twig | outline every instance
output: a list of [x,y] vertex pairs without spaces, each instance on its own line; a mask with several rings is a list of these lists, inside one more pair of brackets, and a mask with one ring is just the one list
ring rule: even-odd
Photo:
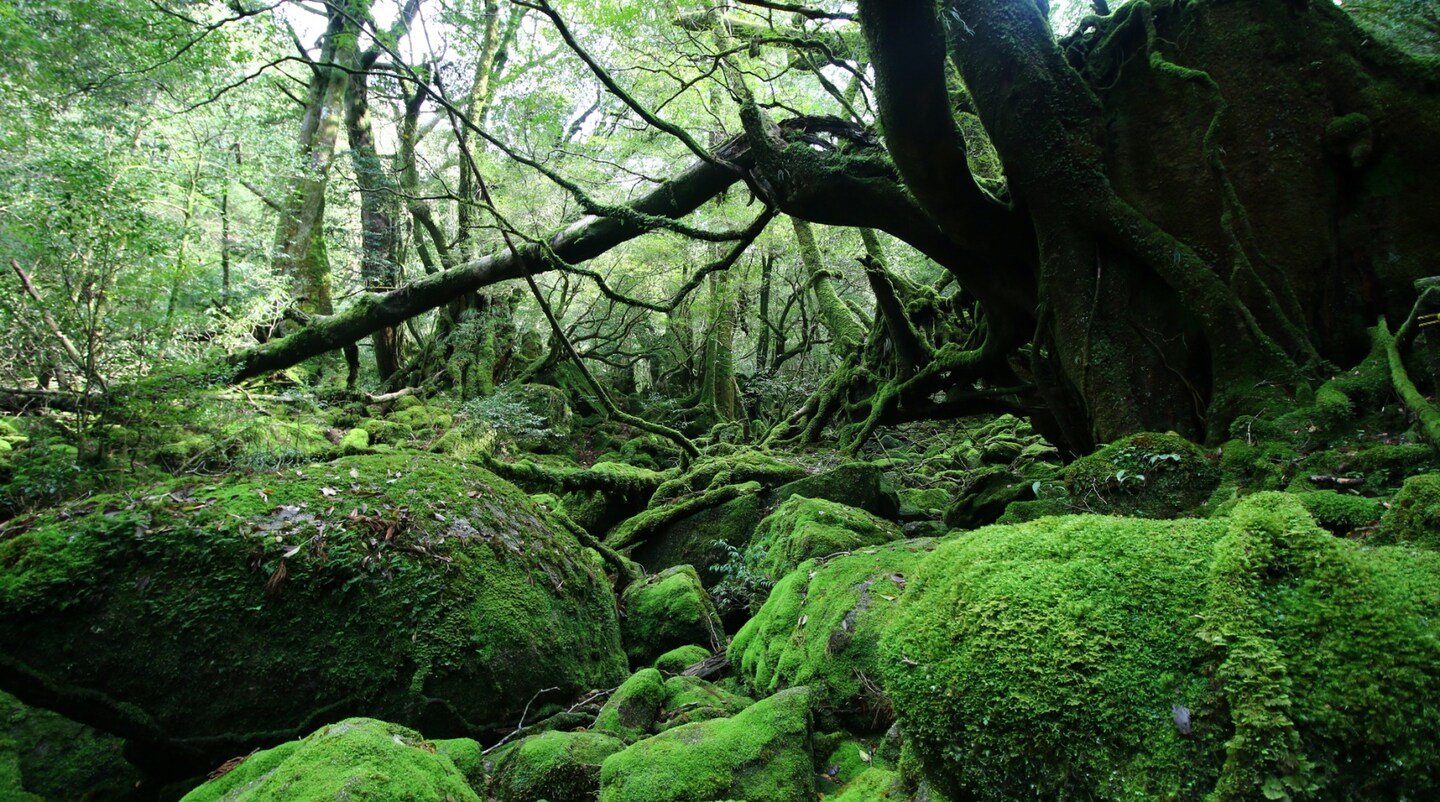
[[49,311],[45,307],[42,299],[32,284],[30,278],[20,265],[16,259],[12,258],[9,263],[20,279],[24,290],[37,304],[43,320],[52,333],[61,344],[67,354],[74,362],[77,368],[86,372],[86,361],[72,342],[65,334]]

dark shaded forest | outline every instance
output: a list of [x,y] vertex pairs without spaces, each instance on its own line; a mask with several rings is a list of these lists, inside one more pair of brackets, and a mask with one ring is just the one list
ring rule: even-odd
[[1416,0],[741,0],[722,4],[460,0],[0,0],[0,495],[0,800],[493,800],[497,802],[1171,800],[1424,800],[1440,795],[1436,720],[1440,682],[1440,11]]

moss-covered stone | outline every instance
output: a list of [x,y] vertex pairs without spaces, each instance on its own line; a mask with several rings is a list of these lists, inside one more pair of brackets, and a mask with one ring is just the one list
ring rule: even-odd
[[320,729],[308,737],[253,754],[224,775],[206,783],[184,797],[184,802],[292,802],[325,800],[435,802],[479,802],[480,798],[451,760],[413,730],[373,719],[353,718]]
[[348,455],[362,453],[370,449],[370,434],[363,429],[355,428],[347,431],[338,444],[338,448],[342,454]]
[[453,417],[451,413],[439,407],[422,405],[400,409],[387,416],[390,421],[412,430],[432,430],[438,433],[450,429],[453,424]]
[[1410,477],[1391,501],[1390,507],[1384,514],[1374,540],[1379,543],[1404,543],[1440,549],[1440,473],[1431,473]]
[[20,789],[41,799],[85,798],[92,800],[119,799],[131,791],[140,779],[139,772],[124,759],[122,740],[43,709],[26,706],[10,695],[0,693],[0,740],[7,744],[16,762],[17,783],[11,796],[6,796],[6,782],[0,778],[0,799],[11,799]]
[[712,655],[711,649],[694,644],[690,644],[670,650],[656,658],[652,665],[658,670],[667,674],[677,674],[689,667],[704,660]]
[[538,799],[550,802],[592,802],[599,789],[600,767],[605,758],[623,749],[625,744],[617,738],[598,732],[548,732],[526,738],[505,756],[488,790],[497,802],[533,802]]
[[900,539],[901,533],[898,526],[850,506],[822,499],[811,499],[797,494],[789,497],[759,524],[751,543],[751,549],[760,555],[754,569],[772,581],[777,580],[807,559],[824,557]]
[[724,630],[714,605],[692,566],[684,565],[667,569],[628,586],[623,592],[621,601],[624,611],[621,630],[626,652],[634,666],[648,664],[661,654],[679,646],[696,643],[706,643],[716,650],[726,643]]
[[733,717],[679,726],[633,745],[605,760],[601,772],[601,802],[702,802],[724,800],[746,800],[750,802],[812,802],[815,798],[812,759],[810,752],[808,690],[794,687],[750,706]]
[[900,613],[885,633],[882,652],[885,684],[927,777],[949,796],[978,800],[1029,798],[1148,799],[1391,799],[1426,795],[1440,780],[1440,770],[1427,758],[1440,744],[1440,735],[1409,723],[1431,716],[1440,687],[1440,555],[1366,546],[1333,537],[1317,526],[1291,494],[1261,493],[1242,499],[1228,519],[1157,521],[1080,516],[993,527],[945,543],[915,572]]
[[1071,464],[1064,474],[1072,506],[1085,511],[1130,515],[1147,518],[1168,518],[1185,515],[1207,514],[1202,508],[1220,482],[1220,471],[1202,448],[1177,435],[1145,432],[1123,438]]
[[875,768],[870,768],[845,785],[838,794],[827,798],[836,802],[873,802],[877,800],[910,800],[910,795],[904,791],[903,776],[897,771]]
[[878,646],[881,633],[895,615],[910,574],[924,561],[934,544],[930,541],[906,541],[861,550],[849,556],[805,562],[777,583],[763,607],[736,635],[728,651],[731,661],[761,695],[801,684],[811,688],[817,713],[836,716],[856,730],[888,728],[892,715],[889,700],[882,690]]
[[552,525],[523,493],[482,469],[423,455],[360,457],[206,485],[180,481],[128,496],[101,497],[34,521],[0,544],[0,639],[18,647],[6,653],[7,676],[27,677],[55,696],[113,732],[203,759],[223,758],[312,726],[316,717],[354,710],[419,725],[436,735],[456,736],[512,719],[541,688],[558,687],[562,693],[612,685],[623,677],[625,664],[612,594],[598,556]]
[[1322,490],[1313,492],[1298,493],[1297,497],[1316,522],[1336,535],[1346,536],[1358,530],[1371,527],[1379,521],[1383,510],[1381,502],[1376,499],[1341,493],[1331,490]]
[[355,426],[367,432],[371,444],[401,445],[411,439],[413,433],[410,428],[395,421],[377,418],[367,418],[359,421]]
[[665,681],[666,697],[656,728],[657,732],[690,723],[731,716],[754,703],[752,698],[731,688],[691,676],[673,676]]
[[657,669],[645,668],[636,672],[617,688],[597,715],[594,726],[595,730],[613,734],[629,742],[641,740],[650,734],[664,706],[668,694],[664,679]]

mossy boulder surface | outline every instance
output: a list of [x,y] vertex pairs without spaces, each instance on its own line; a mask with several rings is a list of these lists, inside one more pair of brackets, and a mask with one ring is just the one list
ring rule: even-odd
[[601,770],[601,802],[716,802],[720,800],[745,800],[749,802],[812,802],[816,798],[810,743],[808,690],[795,687],[752,705],[731,718],[718,719],[681,726],[639,742],[606,759]]
[[598,714],[594,726],[595,730],[613,734],[627,741],[637,741],[650,735],[668,696],[664,680],[659,671],[653,668],[646,668],[636,672],[617,688]]
[[464,735],[513,718],[542,687],[571,692],[616,684],[626,668],[613,599],[598,556],[552,525],[522,492],[482,469],[421,455],[374,455],[208,484],[177,482],[132,495],[100,497],[40,518],[0,544],[0,640],[10,644],[2,675],[22,697],[44,691],[48,706],[127,737],[210,759],[300,733],[337,714],[364,713],[419,726],[436,736]]
[[677,674],[711,656],[711,649],[702,646],[691,644],[673,649],[662,654],[654,660],[653,667],[666,674]]
[[1175,434],[1142,432],[1119,440],[1071,464],[1064,473],[1072,507],[1082,511],[1150,518],[1168,518],[1208,514],[1203,507],[1220,482],[1220,468],[1201,447]]
[[1440,786],[1440,770],[1429,757],[1440,747],[1440,733],[1412,724],[1435,717],[1440,674],[1440,554],[1364,546],[1336,538],[1316,525],[1293,494],[1263,493],[1242,499],[1228,519],[1158,521],[1078,516],[987,528],[941,545],[914,574],[899,614],[884,635],[881,652],[884,680],[908,739],[931,781],[950,797],[977,800],[1032,798],[1098,799],[1421,799]]
[[182,802],[317,802],[335,800],[359,802],[480,802],[480,798],[451,760],[414,730],[372,719],[352,718],[324,727],[301,741],[293,741],[253,754],[223,776],[203,784],[185,796]]
[[897,525],[850,506],[823,499],[812,499],[794,494],[778,506],[757,528],[750,549],[759,555],[755,569],[772,581],[777,580],[806,560],[825,557],[901,539],[901,531]]
[[632,584],[623,591],[621,602],[625,612],[621,628],[626,651],[633,665],[646,665],[667,651],[687,644],[706,643],[717,649],[726,642],[724,630],[716,609],[693,567],[682,565],[664,570]]
[[15,762],[17,783],[12,789],[0,779],[0,800],[13,799],[22,789],[40,799],[84,798],[88,800],[121,799],[134,787],[141,774],[123,757],[124,741],[46,710],[27,706],[8,694],[0,693],[0,753],[9,748]]
[[935,542],[917,539],[868,548],[835,559],[806,561],[776,584],[762,608],[733,638],[728,654],[743,676],[762,696],[790,686],[809,686],[817,712],[833,713],[855,728],[886,728],[891,717],[890,703],[880,689],[882,676],[878,648],[881,634],[896,614],[910,575],[927,557]]
[[1440,547],[1440,473],[1429,473],[1409,478],[1392,500],[1389,509],[1384,513],[1375,541],[1385,543],[1405,543],[1434,549]]
[[665,681],[666,696],[656,727],[657,732],[690,723],[731,716],[755,703],[753,699],[730,686],[739,684],[732,681],[728,683],[712,683],[694,676],[673,676]]
[[623,749],[625,744],[617,738],[597,732],[552,732],[526,737],[515,749],[510,751],[500,765],[488,791],[497,802],[531,802],[544,799],[548,802],[591,802],[598,792],[601,762],[607,757]]

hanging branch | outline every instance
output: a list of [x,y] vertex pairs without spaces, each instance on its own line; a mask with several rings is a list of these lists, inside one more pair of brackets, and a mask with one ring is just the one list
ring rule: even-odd
[[[90,373],[86,360],[58,324],[54,317],[45,306],[43,300],[34,287],[29,276],[20,265],[16,259],[11,258],[10,265],[19,278],[26,294],[35,302],[44,322],[51,333],[59,342],[66,353],[78,369],[83,372]],[[97,376],[93,377],[100,383],[103,389],[104,382]]]

